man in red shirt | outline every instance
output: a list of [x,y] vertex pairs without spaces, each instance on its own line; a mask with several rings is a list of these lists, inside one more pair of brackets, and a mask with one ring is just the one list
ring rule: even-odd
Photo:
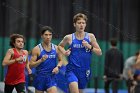
[[17,93],[25,93],[25,75],[24,70],[25,72],[25,66],[27,67],[29,75],[31,73],[31,69],[29,68],[29,64],[27,60],[28,55],[28,51],[27,50],[23,50],[24,45],[25,43],[25,39],[22,35],[16,34],[12,34],[10,37],[10,44],[11,48],[9,49],[8,50],[5,56],[2,64],[3,66],[7,66],[8,67],[5,79],[5,84],[4,93],[12,93],[13,89],[16,88]]

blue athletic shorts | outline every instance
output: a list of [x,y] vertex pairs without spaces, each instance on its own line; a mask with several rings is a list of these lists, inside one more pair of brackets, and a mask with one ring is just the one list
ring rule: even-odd
[[66,71],[66,77],[69,85],[71,82],[77,82],[78,84],[78,88],[80,89],[84,89],[86,86],[89,80],[90,76],[90,70],[80,69],[74,69],[70,71]]
[[45,76],[35,75],[34,81],[34,85],[35,89],[36,89],[40,91],[45,91],[49,88],[53,86],[57,86],[56,81],[55,75]]

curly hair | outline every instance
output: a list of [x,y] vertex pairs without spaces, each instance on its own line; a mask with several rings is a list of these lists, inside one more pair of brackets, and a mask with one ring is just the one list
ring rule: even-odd
[[11,35],[10,36],[10,41],[9,45],[13,48],[15,47],[14,44],[17,38],[23,38],[24,42],[25,45],[25,39],[23,35],[17,34],[13,34]]

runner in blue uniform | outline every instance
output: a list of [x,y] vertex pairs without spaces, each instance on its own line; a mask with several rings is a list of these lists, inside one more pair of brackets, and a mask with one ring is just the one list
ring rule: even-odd
[[[84,89],[85,88],[87,83],[90,76],[90,66],[91,62],[92,52],[96,53],[97,55],[101,55],[102,53],[100,48],[98,44],[94,35],[94,34],[86,32],[85,31],[86,24],[87,18],[87,16],[81,13],[79,13],[74,16],[73,21],[76,32],[65,36],[63,40],[60,43],[58,47],[58,48],[64,55],[68,56],[68,63],[66,67],[66,77],[68,81],[70,90],[71,93],[82,93],[82,89]],[[69,45],[69,49],[67,50],[64,49],[64,48],[67,44]]]
[[[44,93],[45,90],[48,93],[57,93],[57,90],[56,85],[57,87],[55,75],[58,73],[59,69],[62,65],[62,60],[61,62],[62,58],[61,55],[57,48],[57,46],[52,43],[51,44],[52,34],[52,28],[51,28],[47,26],[46,26],[42,28],[41,33],[41,37],[43,41],[35,47],[34,47],[32,51],[32,55],[30,63],[31,68],[32,67],[36,67],[36,73],[34,79],[34,81],[35,93]],[[58,59],[58,63],[57,61]]]
[[[26,80],[25,84],[27,93],[33,92],[29,89],[29,86],[32,86],[34,76],[35,72],[35,68],[31,68],[32,73],[30,74],[29,75],[27,71],[29,70],[25,69],[25,80]],[[31,51],[29,51],[28,56],[28,61],[30,61],[31,57]]]

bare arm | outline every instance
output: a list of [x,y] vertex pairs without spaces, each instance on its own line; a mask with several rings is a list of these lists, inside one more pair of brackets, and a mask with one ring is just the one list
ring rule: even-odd
[[61,51],[63,55],[66,55],[66,51],[67,52],[64,48],[66,44],[70,44],[70,35],[66,35],[60,43],[59,42],[58,48],[60,51],[60,53]]
[[56,49],[58,56],[58,63],[56,67],[54,68],[52,72],[56,74],[60,71],[59,70],[61,67],[63,63],[62,60],[62,55],[58,49],[57,45],[56,47]]
[[40,51],[37,45],[32,51],[32,54],[31,59],[29,63],[30,67],[36,67],[45,60],[46,60],[47,57],[45,56],[38,60],[37,59],[37,58],[40,53]]
[[129,79],[134,80],[133,75],[131,70],[129,70],[127,71],[128,77]]
[[28,51],[24,50],[24,51],[26,54],[27,59],[26,60],[26,67],[28,71],[29,74],[33,73],[32,72],[32,71],[29,66],[28,53]]
[[58,62],[57,66],[60,67],[61,67],[63,63],[62,60],[62,53],[58,50],[58,46],[57,49],[58,58]]
[[[90,39],[91,40],[91,47],[90,47],[90,50],[92,48],[92,51],[95,52],[97,55],[102,55],[102,52],[97,42],[95,36],[93,34],[89,33]],[[93,48],[92,48],[93,47]]]
[[140,53],[136,60],[135,67],[135,68],[140,69]]
[[4,66],[12,64],[16,62],[16,59],[11,59],[14,54],[13,50],[11,49],[9,49],[6,54],[3,60],[2,65]]
[[140,53],[136,61],[136,64],[139,64],[140,66]]

